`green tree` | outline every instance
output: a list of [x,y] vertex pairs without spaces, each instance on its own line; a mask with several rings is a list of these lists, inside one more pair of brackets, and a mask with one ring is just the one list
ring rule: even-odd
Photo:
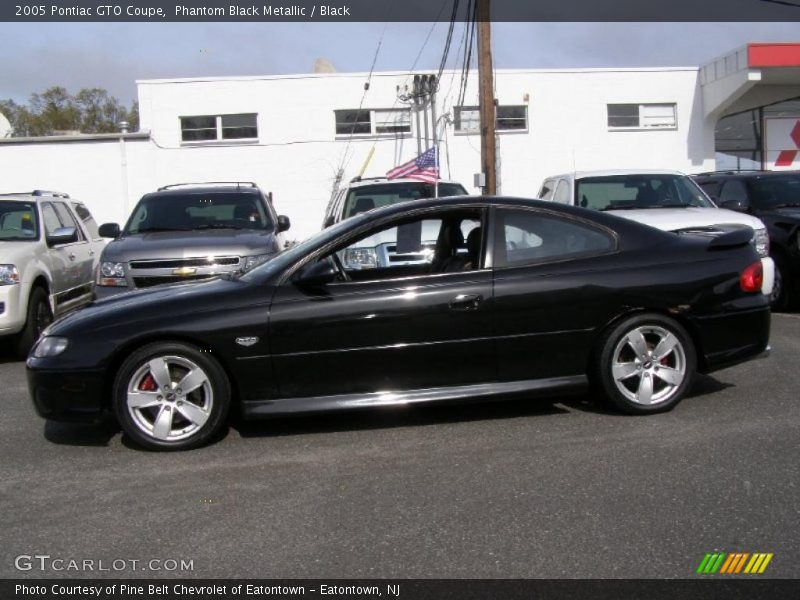
[[63,87],[53,86],[40,93],[32,93],[26,106],[10,100],[0,100],[0,112],[6,115],[13,127],[13,137],[54,135],[65,131],[78,131],[82,133],[110,133],[119,131],[120,121],[129,121],[129,131],[138,131],[138,103],[134,102],[129,110],[103,88],[91,88],[83,89],[73,96]]

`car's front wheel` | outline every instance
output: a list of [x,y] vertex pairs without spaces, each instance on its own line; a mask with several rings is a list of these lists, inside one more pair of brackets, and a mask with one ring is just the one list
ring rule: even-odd
[[53,321],[53,317],[46,290],[37,286],[31,292],[28,303],[26,314],[26,322],[24,328],[18,335],[16,342],[16,352],[19,358],[26,359],[34,343],[38,340],[43,330]]
[[601,341],[601,350],[597,367],[597,377],[606,395],[613,404],[622,411],[631,414],[646,414],[670,410],[683,398],[692,385],[696,369],[696,353],[690,337],[683,327],[674,320],[658,314],[642,314],[626,319],[608,332]]
[[151,449],[172,450],[184,450],[194,448],[208,442],[219,432],[226,422],[231,396],[230,384],[224,370],[210,354],[188,344],[173,342],[161,342],[148,345],[132,353],[123,363],[116,376],[113,393],[113,407],[117,418],[125,433],[138,444]]

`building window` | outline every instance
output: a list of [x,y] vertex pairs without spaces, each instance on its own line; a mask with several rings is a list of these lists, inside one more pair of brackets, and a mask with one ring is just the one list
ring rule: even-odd
[[[502,105],[496,107],[496,132],[503,132],[528,131],[527,115],[527,105]],[[455,107],[455,132],[460,133],[477,134],[480,130],[480,120],[479,107],[473,106]]]
[[676,103],[666,103],[664,104],[607,104],[608,129],[673,129],[677,128]]
[[337,136],[363,135],[368,136],[411,134],[411,126],[410,111],[406,109],[395,110],[391,109],[364,109],[360,110],[354,109],[334,110],[336,132]]
[[214,115],[181,117],[181,133],[183,142],[195,142],[241,140],[258,140],[257,114],[253,113],[242,114]]

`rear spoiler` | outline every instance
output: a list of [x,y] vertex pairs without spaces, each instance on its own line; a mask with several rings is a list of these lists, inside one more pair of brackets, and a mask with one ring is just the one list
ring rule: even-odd
[[754,230],[749,227],[737,229],[713,238],[708,245],[709,250],[723,249],[747,245],[752,242],[754,235]]

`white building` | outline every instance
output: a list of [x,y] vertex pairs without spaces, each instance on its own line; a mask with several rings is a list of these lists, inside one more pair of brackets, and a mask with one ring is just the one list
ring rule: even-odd
[[[276,209],[292,218],[294,237],[302,238],[318,229],[341,167],[343,183],[364,170],[364,176],[380,175],[417,154],[417,122],[409,104],[398,98],[413,81],[409,73],[375,73],[365,91],[367,73],[145,80],[137,82],[140,107],[140,131],[136,133],[0,140],[0,192],[39,188],[65,191],[86,201],[98,220],[123,222],[141,195],[165,184],[195,181],[253,181],[274,194]],[[786,153],[800,149],[800,125],[792,136],[800,111],[800,59],[800,44],[751,44],[705,66],[670,68],[500,70],[496,72],[500,193],[533,197],[546,175],[574,170],[621,168],[670,168],[692,173],[734,167],[798,168],[800,160]],[[444,72],[441,78],[436,107],[443,177],[457,180],[472,190],[473,175],[480,170],[476,114],[476,73],[470,73],[462,107],[458,101],[461,72]]]

